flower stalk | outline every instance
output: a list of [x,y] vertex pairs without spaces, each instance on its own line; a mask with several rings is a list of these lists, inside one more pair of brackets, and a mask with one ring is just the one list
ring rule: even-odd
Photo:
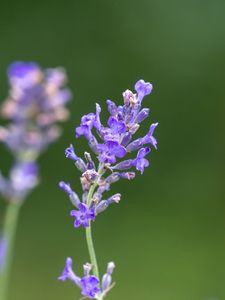
[[[94,246],[92,235],[91,221],[89,221],[89,225],[86,229],[86,238],[89,255],[90,257],[90,261],[93,268],[93,273],[98,279],[99,277],[98,265],[96,256]],[[88,194],[87,199],[87,204],[90,205],[93,195],[94,192],[97,185],[97,183],[94,183],[91,187]]]
[[4,263],[0,271],[0,299],[3,300],[7,299],[9,288],[10,276],[13,257],[13,251],[15,240],[16,231],[21,203],[17,201],[15,198],[13,202],[12,200],[7,206],[6,214],[5,215],[4,226],[2,235],[4,240],[6,244],[6,253],[4,259]]

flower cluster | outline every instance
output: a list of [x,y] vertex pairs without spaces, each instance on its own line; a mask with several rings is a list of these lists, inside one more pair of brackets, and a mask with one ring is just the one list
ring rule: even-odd
[[[140,79],[135,85],[136,94],[127,89],[123,94],[124,105],[118,106],[111,100],[106,101],[108,109],[110,115],[108,119],[107,126],[103,125],[100,118],[101,108],[99,104],[96,104],[96,112],[85,115],[81,118],[80,126],[76,128],[76,139],[83,135],[87,140],[90,148],[96,157],[93,161],[91,154],[87,152],[84,153],[84,160],[75,153],[73,145],[71,145],[64,151],[67,158],[72,160],[77,168],[82,174],[80,178],[83,193],[81,199],[78,195],[71,187],[69,183],[62,181],[59,183],[59,187],[68,194],[70,200],[75,208],[70,214],[74,219],[74,228],[82,226],[87,230],[91,225],[91,221],[95,220],[96,216],[113,203],[119,203],[121,196],[118,192],[107,199],[102,198],[104,193],[110,190],[111,185],[121,179],[125,179],[132,180],[135,176],[135,172],[126,171],[133,168],[143,174],[145,168],[149,166],[149,162],[146,157],[149,153],[152,147],[157,149],[157,142],[153,134],[158,123],[151,124],[148,132],[143,137],[137,138],[132,138],[140,127],[140,123],[148,117],[149,113],[149,108],[142,108],[142,101],[145,96],[151,93],[153,85]],[[74,282],[82,291],[82,295],[89,298],[103,299],[104,291],[108,289],[111,285],[111,276],[114,264],[109,262],[107,272],[103,277],[101,288],[99,285],[100,279],[93,275],[86,275],[81,279],[74,274],[71,267],[72,261],[69,257],[63,273],[59,279],[64,280],[68,278]],[[133,158],[128,157],[134,151]],[[89,252],[93,249],[89,249]]]
[[112,285],[112,279],[111,275],[115,266],[113,262],[108,263],[107,269],[105,274],[104,274],[100,283],[99,279],[95,276],[90,274],[92,267],[89,263],[86,263],[83,267],[84,272],[84,276],[80,278],[80,277],[75,274],[72,268],[72,259],[67,257],[65,267],[61,275],[58,279],[64,282],[67,278],[68,279],[77,285],[81,290],[81,292],[82,296],[90,298],[90,299],[95,298],[99,295],[102,299],[106,293],[111,289]]
[[35,164],[35,160],[42,151],[60,135],[60,128],[55,124],[59,121],[64,121],[68,116],[68,112],[65,107],[71,96],[69,90],[64,87],[66,83],[66,75],[63,69],[59,68],[43,70],[35,63],[16,62],[9,66],[8,71],[8,75],[10,88],[9,95],[1,107],[1,115],[10,122],[6,127],[0,126],[0,141],[6,145],[11,152],[15,160],[15,163],[10,173],[9,179],[5,179],[1,174],[0,179],[0,191],[5,198],[22,198],[37,184],[37,173],[38,169]]
[[[74,161],[77,168],[82,172],[81,181],[83,192],[82,201],[72,189],[69,184],[62,181],[59,185],[69,196],[71,201],[78,210],[71,210],[71,216],[75,218],[74,227],[78,227],[81,225],[85,227],[89,226],[89,221],[95,219],[96,215],[105,210],[110,204],[119,202],[121,195],[116,194],[105,200],[102,197],[103,193],[110,190],[111,184],[122,178],[129,180],[135,178],[135,172],[122,172],[133,167],[143,174],[145,168],[149,166],[149,162],[146,157],[150,150],[150,146],[157,148],[157,142],[153,134],[158,123],[151,124],[148,133],[143,137],[133,140],[133,136],[139,128],[142,121],[148,117],[149,112],[149,108],[141,108],[142,101],[145,96],[151,93],[152,89],[152,85],[140,79],[135,85],[136,95],[127,89],[123,94],[124,102],[124,106],[117,106],[112,100],[107,100],[108,110],[110,114],[107,127],[103,126],[100,119],[101,107],[96,103],[96,113],[90,113],[82,117],[80,126],[76,128],[76,137],[84,136],[88,141],[90,148],[97,156],[99,163],[98,169],[95,167],[95,163],[92,159],[90,154],[85,152],[85,161],[81,158],[77,156],[72,145],[65,150],[66,157]],[[91,199],[87,199],[89,191],[94,185],[97,189]],[[138,150],[135,158],[123,160],[128,154]],[[110,175],[106,175],[108,170]]]

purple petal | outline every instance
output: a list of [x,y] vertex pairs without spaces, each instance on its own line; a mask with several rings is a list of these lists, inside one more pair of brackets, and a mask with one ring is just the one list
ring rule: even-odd
[[138,98],[139,96],[141,97],[140,102],[143,98],[143,97],[151,93],[153,87],[151,83],[147,82],[146,82],[143,80],[139,80],[135,85],[135,90],[136,90],[138,94]]
[[81,224],[80,219],[79,221],[78,219],[74,221],[74,227],[76,228],[80,227]]
[[126,151],[126,150],[123,146],[119,145],[114,149],[113,153],[118,157],[121,158],[125,156],[127,152]]
[[149,166],[149,161],[147,159],[143,158],[138,160],[137,159],[136,168],[137,170],[141,172],[142,175],[144,171],[144,168]]
[[74,210],[73,209],[70,213],[70,216],[73,217],[78,218],[80,215],[81,214],[80,211]]
[[88,210],[87,204],[86,206],[84,203],[80,203],[79,206],[78,206],[81,213],[86,213]]
[[147,148],[142,148],[138,151],[137,158],[138,159],[144,158],[151,150],[149,147],[145,147]]

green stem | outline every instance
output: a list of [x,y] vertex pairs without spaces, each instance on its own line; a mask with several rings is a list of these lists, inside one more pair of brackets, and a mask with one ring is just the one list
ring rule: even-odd
[[13,251],[15,236],[18,218],[21,204],[20,202],[15,200],[11,201],[7,206],[5,218],[3,230],[3,238],[4,238],[6,242],[7,250],[4,265],[1,271],[0,272],[0,299],[2,300],[6,300],[7,298],[8,293],[9,285],[10,274],[13,256]]
[[[98,278],[99,278],[99,274],[97,261],[94,247],[91,230],[91,223],[89,220],[89,227],[86,228],[86,235],[87,245],[89,253],[91,263],[93,267],[93,274]],[[97,185],[98,185],[97,180],[91,187],[88,194],[87,199],[87,205],[89,206],[91,202],[93,194]]]

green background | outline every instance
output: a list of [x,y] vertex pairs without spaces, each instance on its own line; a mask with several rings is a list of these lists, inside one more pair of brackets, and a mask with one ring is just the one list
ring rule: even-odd
[[[114,185],[113,192],[121,192],[123,197],[120,204],[109,209],[97,219],[94,225],[94,236],[101,273],[105,270],[106,263],[111,260],[117,262],[114,277],[117,284],[107,299],[178,300],[200,300],[225,299],[225,261],[224,140],[225,32],[225,0],[185,0],[95,1],[22,1],[0,2],[0,97],[3,101],[7,94],[6,67],[15,60],[36,61],[43,67],[64,66],[68,72],[69,84],[74,96],[70,104],[71,118],[63,127],[64,133],[60,140],[49,148],[40,159],[41,171],[41,183],[28,199],[21,212],[16,243],[16,250],[9,300],[53,300],[79,299],[79,290],[69,282],[58,282],[57,277],[61,272],[66,256],[73,257],[75,270],[80,274],[82,266],[88,259],[83,230],[74,230],[69,215],[71,206],[65,194],[58,189],[57,184],[61,179],[72,182],[76,191],[80,192],[79,175],[72,162],[64,158],[64,149],[72,142],[80,154],[87,149],[84,140],[75,141],[74,130],[83,114],[94,110],[96,100],[103,106],[106,99],[121,101],[121,93],[127,88],[132,89],[135,82],[141,78],[153,82],[154,92],[144,100],[145,107],[151,107],[151,122],[159,121],[160,125],[155,133],[159,143],[158,151],[151,152],[151,167],[147,169],[143,176],[139,175],[133,182],[124,181]],[[1,146],[1,169],[6,172],[11,162],[6,150]],[[143,132],[147,131],[150,122],[145,120]],[[0,220],[5,211],[1,203]]]

